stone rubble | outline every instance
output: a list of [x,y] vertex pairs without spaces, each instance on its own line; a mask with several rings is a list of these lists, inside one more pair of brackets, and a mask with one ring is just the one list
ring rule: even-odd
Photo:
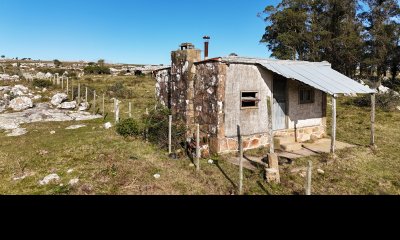
[[39,185],[46,185],[53,181],[59,181],[60,179],[60,177],[56,174],[51,174],[47,176],[43,179],[44,180],[39,181]]

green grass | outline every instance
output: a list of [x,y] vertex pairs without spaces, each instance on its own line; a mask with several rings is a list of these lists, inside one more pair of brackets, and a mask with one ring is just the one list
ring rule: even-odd
[[[27,135],[11,138],[0,132],[0,194],[118,194],[154,194],[191,195],[196,194],[227,195],[235,193],[238,180],[238,168],[223,160],[229,156],[214,157],[215,164],[208,164],[207,159],[201,160],[201,171],[197,173],[189,159],[172,160],[167,157],[167,152],[160,150],[155,146],[140,139],[126,139],[116,134],[114,128],[107,130],[101,128],[106,121],[113,122],[112,101],[108,100],[106,106],[107,118],[84,122],[88,127],[75,130],[65,130],[66,127],[81,123],[73,122],[37,123],[24,125],[29,131]],[[292,166],[286,166],[281,169],[282,185],[268,184],[264,182],[262,169],[255,172],[245,171],[244,192],[251,195],[303,194],[305,179],[298,173],[289,173],[292,168],[305,166],[309,160],[313,160],[315,167],[313,173],[313,194],[400,194],[400,129],[398,125],[400,118],[400,112],[377,112],[377,151],[373,151],[368,148],[370,133],[369,127],[370,109],[345,105],[344,99],[338,103],[338,139],[359,146],[353,149],[339,151],[337,160],[329,164],[324,163],[328,156],[317,156],[296,160]],[[128,102],[133,102],[134,117],[138,118],[145,112],[145,108],[155,107],[154,87],[154,80],[149,77],[126,77],[90,76],[94,81],[80,80],[81,85],[87,84],[100,94],[117,81],[122,81],[134,94],[132,99],[121,99],[121,118],[127,118]],[[52,173],[57,173],[61,178],[60,182],[42,186],[37,182]],[[80,178],[79,182],[74,188],[67,185],[72,178]],[[260,149],[249,152],[255,155],[263,155],[265,150]],[[13,178],[27,175],[26,179],[14,181]],[[317,173],[317,168],[323,169],[325,174],[321,175]],[[158,180],[152,176],[157,173],[162,176]],[[70,169],[75,169],[71,174],[66,173]],[[53,91],[44,95],[49,98]],[[53,135],[49,134],[52,130],[57,132]]]

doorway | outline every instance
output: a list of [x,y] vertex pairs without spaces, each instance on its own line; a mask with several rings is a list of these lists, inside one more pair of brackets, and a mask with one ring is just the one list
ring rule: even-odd
[[274,76],[273,85],[273,94],[274,98],[273,107],[273,131],[287,129],[286,123],[287,101],[287,79],[280,76]]

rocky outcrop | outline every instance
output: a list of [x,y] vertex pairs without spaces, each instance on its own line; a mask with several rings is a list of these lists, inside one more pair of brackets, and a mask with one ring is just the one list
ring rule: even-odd
[[15,85],[15,86],[11,88],[10,93],[11,95],[16,96],[21,96],[25,95],[29,93],[29,89],[26,87],[22,85]]
[[28,109],[33,107],[33,103],[31,99],[27,97],[17,97],[10,101],[9,108],[13,109],[15,111],[20,111]]
[[89,109],[90,108],[90,104],[87,102],[82,102],[79,107],[79,111],[85,111]]
[[65,102],[61,103],[58,107],[60,109],[64,109],[71,110],[76,108],[77,106],[77,105],[76,101],[71,101],[73,102]]
[[15,128],[17,129],[13,129],[11,133],[7,134],[8,137],[13,137],[25,135],[27,132],[28,131],[24,128]]
[[51,104],[54,106],[58,106],[62,103],[68,99],[68,98],[67,94],[63,93],[59,93],[57,94],[52,97]]

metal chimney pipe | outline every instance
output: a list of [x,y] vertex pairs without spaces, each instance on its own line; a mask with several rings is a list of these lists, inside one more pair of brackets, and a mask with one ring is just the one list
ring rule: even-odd
[[209,43],[210,37],[208,36],[204,36],[203,39],[205,40],[204,45],[204,58],[205,60],[208,59],[209,55]]

